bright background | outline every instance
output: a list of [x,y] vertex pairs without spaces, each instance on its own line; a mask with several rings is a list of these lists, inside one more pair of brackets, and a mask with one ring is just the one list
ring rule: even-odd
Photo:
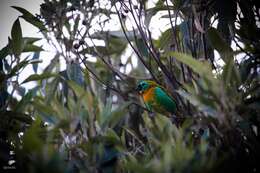
[[[39,14],[40,6],[40,4],[44,1],[42,0],[0,0],[0,27],[1,25],[0,34],[0,48],[5,47],[8,41],[8,36],[10,36],[12,24],[21,13],[20,13],[16,10],[10,7],[13,6],[18,6],[26,9],[32,13],[33,14]],[[22,28],[23,35],[26,36],[37,36],[37,29],[27,22],[23,21],[25,20],[20,20]]]

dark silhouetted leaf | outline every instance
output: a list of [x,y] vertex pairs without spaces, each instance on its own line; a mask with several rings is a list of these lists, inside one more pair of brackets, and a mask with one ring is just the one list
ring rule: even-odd
[[22,32],[19,20],[18,18],[14,23],[12,27],[11,33],[12,39],[11,43],[13,52],[16,56],[19,56],[21,54],[23,46],[22,36]]
[[232,58],[233,51],[230,47],[221,37],[218,31],[214,28],[210,28],[207,32],[208,37],[211,45],[212,45],[212,47],[218,51],[221,56],[221,57],[223,60],[223,61],[227,62],[228,58]]
[[35,74],[31,75],[26,79],[22,82],[22,84],[27,82],[41,80],[53,77],[57,77],[59,75],[52,73],[44,73],[40,74]]
[[16,112],[21,112],[25,109],[29,102],[30,103],[32,99],[32,98],[36,96],[37,90],[38,92],[39,87],[35,87],[35,88],[29,90],[22,98],[16,106],[14,110]]
[[41,47],[34,45],[30,44],[26,44],[23,50],[23,52],[38,52],[43,51],[45,50]]
[[29,44],[33,44],[33,43],[38,41],[42,39],[43,38],[31,37],[23,37],[23,39],[24,43]]
[[33,15],[28,11],[23,8],[14,6],[11,7],[17,10],[23,14],[21,17],[26,20],[26,21],[30,23],[41,30],[42,31],[46,31],[46,29],[44,25],[38,18]]
[[10,77],[14,76],[14,74],[15,76],[17,72],[29,64],[29,61],[27,60],[23,60],[25,61],[22,61],[18,64],[14,66],[11,70],[11,72],[7,75]]
[[10,53],[8,45],[6,46],[0,50],[0,59],[3,59],[4,58]]

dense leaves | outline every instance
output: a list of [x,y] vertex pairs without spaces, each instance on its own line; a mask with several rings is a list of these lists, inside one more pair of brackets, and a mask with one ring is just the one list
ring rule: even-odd
[[[41,7],[39,15],[35,16],[21,7],[13,7],[22,14],[13,24],[8,44],[0,50],[0,119],[0,157],[1,169],[8,168],[8,161],[14,157],[11,153],[15,152],[15,161],[14,168],[22,172],[100,172],[104,173],[121,172],[234,172],[257,172],[260,149],[259,139],[260,117],[259,100],[260,94],[259,69],[260,41],[259,15],[260,7],[258,2],[251,0],[213,1],[158,0],[153,5],[153,1],[103,1],[63,0],[59,1],[45,0]],[[177,102],[177,113],[169,117],[148,111],[135,90],[136,84],[141,79],[151,79],[161,84]],[[36,43],[42,39],[57,52],[46,67],[41,67],[40,60],[44,55],[44,49]],[[23,37],[20,19],[25,20],[39,29],[43,38]],[[32,74],[23,81],[19,80],[26,67],[33,67]],[[159,21],[165,19],[169,22],[161,29],[159,25],[151,26],[159,15]],[[158,37],[154,39],[154,27],[160,28],[161,32]],[[34,83],[34,87],[28,88],[24,85]]]

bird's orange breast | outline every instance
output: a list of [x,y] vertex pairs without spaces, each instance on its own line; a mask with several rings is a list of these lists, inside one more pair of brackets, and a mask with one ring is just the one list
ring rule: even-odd
[[146,102],[150,101],[154,99],[154,89],[156,88],[152,87],[142,93],[142,95],[144,102]]

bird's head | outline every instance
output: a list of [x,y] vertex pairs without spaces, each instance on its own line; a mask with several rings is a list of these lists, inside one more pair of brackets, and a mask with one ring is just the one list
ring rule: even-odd
[[139,93],[143,93],[144,92],[150,88],[157,85],[154,81],[146,80],[141,80],[140,83],[139,81],[136,89]]

